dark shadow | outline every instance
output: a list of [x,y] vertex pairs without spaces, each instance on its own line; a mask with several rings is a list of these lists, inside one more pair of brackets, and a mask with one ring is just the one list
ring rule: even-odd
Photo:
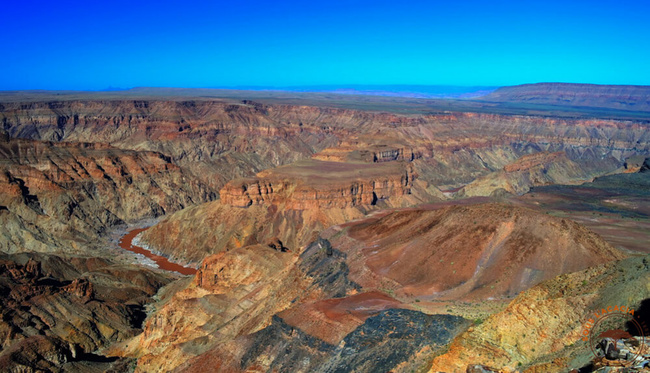
[[577,370],[578,372],[579,373],[589,373],[593,372],[595,368],[593,364],[594,363],[589,363],[589,364],[582,367]]
[[130,305],[126,306],[128,307],[131,313],[131,324],[134,328],[141,329],[142,329],[143,324],[147,316],[147,315],[142,306],[138,305]]
[[634,316],[635,319],[643,330],[642,331],[638,330],[638,326],[634,323],[630,321],[626,323],[626,331],[634,336],[639,336],[642,334],[648,337],[650,333],[650,298],[646,298],[640,302],[640,306],[635,309]]

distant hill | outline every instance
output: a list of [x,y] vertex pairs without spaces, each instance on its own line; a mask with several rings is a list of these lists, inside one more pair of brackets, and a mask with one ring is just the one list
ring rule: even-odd
[[543,105],[602,108],[635,111],[650,111],[650,86],[612,85],[579,84],[567,83],[538,83],[504,87],[499,88],[493,92],[478,99],[482,101]]

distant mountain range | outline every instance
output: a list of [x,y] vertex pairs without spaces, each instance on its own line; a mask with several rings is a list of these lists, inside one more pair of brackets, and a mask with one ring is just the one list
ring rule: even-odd
[[296,86],[280,87],[258,86],[245,86],[229,87],[230,89],[264,91],[316,92],[321,93],[333,93],[351,95],[364,95],[394,97],[431,98],[444,98],[467,99],[479,97],[487,95],[500,87],[494,86],[463,86],[441,85],[314,85],[312,86]]
[[237,101],[250,100],[267,104],[285,104],[323,106],[401,113],[483,112],[516,115],[534,115],[568,117],[593,117],[615,119],[650,120],[650,86],[577,84],[569,83],[538,83],[504,87],[474,86],[470,87],[454,86],[400,85],[354,85],[340,86],[326,85],[285,87],[249,86],[222,88],[186,88],[140,87],[122,90],[92,91],[50,91],[46,90],[0,91],[0,102],[41,101],[62,101],[92,99],[120,100],[125,99],[161,99],[184,100],[188,99]]
[[516,103],[540,105],[583,107],[594,107],[633,111],[650,111],[650,86],[616,85],[577,84],[569,83],[538,83],[504,87],[499,88],[487,95],[479,99],[483,101]]

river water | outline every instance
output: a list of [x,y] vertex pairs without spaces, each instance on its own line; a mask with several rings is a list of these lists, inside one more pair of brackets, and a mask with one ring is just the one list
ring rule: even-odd
[[118,242],[119,246],[124,249],[134,253],[143,255],[148,258],[154,261],[158,266],[161,269],[169,271],[174,271],[186,275],[192,275],[196,274],[197,270],[193,268],[187,267],[171,262],[167,258],[155,254],[141,247],[132,244],[133,239],[140,233],[146,230],[148,228],[138,228],[127,232]]

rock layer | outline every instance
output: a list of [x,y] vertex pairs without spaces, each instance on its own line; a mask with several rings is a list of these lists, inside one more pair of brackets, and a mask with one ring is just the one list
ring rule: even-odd
[[314,161],[306,161],[262,172],[254,179],[234,180],[228,183],[220,192],[221,203],[237,207],[247,207],[254,204],[268,203],[281,204],[286,208],[300,210],[320,208],[344,208],[362,205],[374,205],[381,199],[397,198],[411,194],[411,189],[416,177],[410,164],[394,163],[383,165],[372,165],[349,163]]
[[555,184],[577,184],[589,181],[594,177],[602,174],[604,170],[616,168],[617,163],[605,161],[598,162],[580,163],[570,160],[564,152],[541,152],[523,156],[514,162],[507,165],[501,170],[478,178],[461,189],[456,195],[465,197],[480,196],[489,196],[496,193],[506,193],[521,195],[529,191],[531,187]]

